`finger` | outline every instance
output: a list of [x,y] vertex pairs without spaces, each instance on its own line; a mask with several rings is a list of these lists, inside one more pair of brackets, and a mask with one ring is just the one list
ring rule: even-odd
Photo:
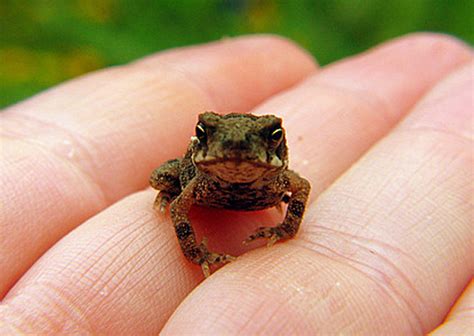
[[203,46],[175,50],[124,66],[101,71],[69,82],[6,110],[1,116],[2,147],[0,164],[2,192],[0,196],[1,209],[0,238],[0,269],[7,270],[0,279],[0,297],[33,262],[57,240],[85,219],[119,198],[146,185],[150,171],[166,159],[180,155],[184,151],[186,139],[179,134],[189,134],[195,121],[193,116],[205,109],[246,111],[266,97],[290,86],[315,69],[314,65],[307,53],[285,40],[274,37],[257,36],[227,40]]
[[149,190],[128,197],[116,203],[77,228],[52,247],[27,273],[5,297],[0,315],[4,326],[25,334],[69,334],[73,333],[112,334],[157,334],[173,310],[198,281],[199,275],[185,265],[185,261],[176,245],[173,229],[165,216],[159,215],[152,209],[153,192]]
[[454,69],[470,60],[472,56],[471,50],[458,41],[447,36],[431,34],[412,34],[382,45],[373,50],[326,67],[304,81],[295,88],[267,101],[256,109],[257,113],[268,113],[268,111],[278,111],[283,117],[289,138],[290,158],[290,167],[313,181],[312,190],[314,196],[321,193],[370,147],[400,121],[421,96],[441,78]]
[[[421,334],[429,331],[439,324],[472,275],[473,265],[470,258],[472,235],[472,122],[472,65],[468,65],[449,77],[432,91],[406,120],[375,147],[320,197],[318,203],[306,214],[306,222],[298,239],[267,249],[260,249],[223,268],[190,295],[167,322],[162,334],[211,333],[272,334],[280,333],[337,334]],[[217,307],[209,302],[220,302]]]
[[471,282],[449,314],[445,322],[430,335],[467,335],[472,332],[474,323],[474,286],[472,280]]

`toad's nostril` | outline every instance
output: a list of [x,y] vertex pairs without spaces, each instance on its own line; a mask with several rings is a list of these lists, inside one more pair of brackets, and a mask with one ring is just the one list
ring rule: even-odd
[[245,150],[250,149],[250,142],[246,140],[228,140],[223,143],[223,147],[228,150]]

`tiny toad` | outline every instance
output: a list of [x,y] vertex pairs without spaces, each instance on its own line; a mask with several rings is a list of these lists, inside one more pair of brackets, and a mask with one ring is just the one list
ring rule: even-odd
[[247,243],[259,238],[267,238],[269,246],[279,240],[295,237],[301,222],[310,190],[309,182],[288,168],[288,153],[285,134],[281,119],[272,115],[259,116],[248,114],[233,113],[225,115],[221,115],[211,112],[200,114],[195,132],[184,158],[171,160],[154,170],[150,178],[150,185],[159,191],[154,208],[160,208],[163,212],[170,203],[171,216],[180,246],[186,258],[190,261],[201,266],[206,278],[210,275],[209,266],[216,263],[225,263],[234,259],[231,255],[210,252],[207,248],[207,241],[197,242],[193,228],[188,217],[188,212],[193,204],[211,207],[248,211],[280,206],[282,202],[288,203],[287,212],[282,223],[274,227],[261,227],[246,239]]

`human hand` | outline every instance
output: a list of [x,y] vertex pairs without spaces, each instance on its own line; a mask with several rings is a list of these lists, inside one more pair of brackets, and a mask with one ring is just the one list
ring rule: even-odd
[[[101,71],[70,82],[5,110],[2,114],[0,260],[0,294],[0,335],[9,332],[38,333],[83,332],[113,334],[296,334],[372,333],[421,334],[436,328],[457,301],[449,322],[439,329],[441,334],[468,330],[469,325],[462,312],[474,295],[472,287],[465,289],[472,276],[472,50],[449,37],[424,34],[404,37],[361,55],[318,70],[307,55],[286,41],[269,37],[249,37],[162,53],[123,67]],[[291,168],[312,181],[312,196],[298,237],[268,248],[245,247],[239,243],[259,225],[278,222],[277,212],[238,213],[196,208],[192,216],[199,231],[209,237],[212,249],[242,256],[203,281],[200,268],[186,261],[179,248],[170,219],[151,210],[156,191],[137,191],[145,187],[151,170],[165,160],[183,155],[197,115],[203,111],[271,113],[283,117],[288,136]]]

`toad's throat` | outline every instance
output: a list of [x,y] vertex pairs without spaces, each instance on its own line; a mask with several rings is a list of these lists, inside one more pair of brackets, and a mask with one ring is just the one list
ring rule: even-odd
[[234,183],[249,183],[257,180],[269,172],[277,170],[283,166],[280,159],[273,160],[269,163],[261,160],[244,160],[240,158],[211,158],[207,157],[203,160],[195,160],[196,167],[202,171],[210,175],[218,177],[222,180]]

